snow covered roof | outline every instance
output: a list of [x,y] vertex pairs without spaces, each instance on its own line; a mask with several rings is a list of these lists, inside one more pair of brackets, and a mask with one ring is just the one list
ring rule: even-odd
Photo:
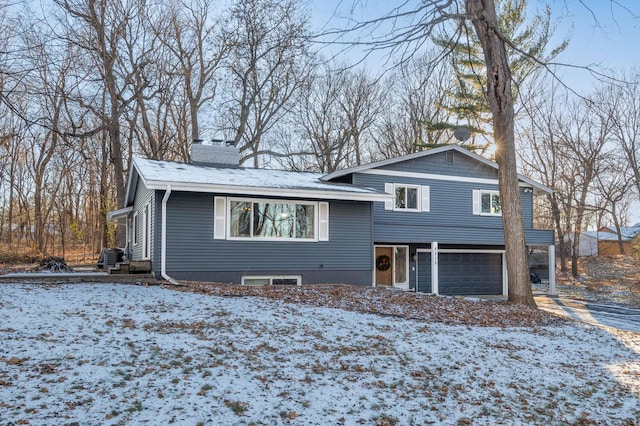
[[[623,239],[633,239],[636,235],[640,234],[640,224],[636,224],[632,226],[622,227],[620,229]],[[601,231],[604,231],[604,233],[612,233],[616,235],[615,240],[617,240],[617,229],[613,226],[606,226],[601,228]]]
[[138,178],[142,180],[145,186],[150,189],[163,190],[170,185],[172,190],[177,191],[207,192],[216,193],[246,195],[300,197],[310,199],[337,199],[367,201],[385,201],[392,196],[376,189],[346,184],[321,181],[322,174],[314,173],[263,169],[219,167],[139,158],[134,158],[127,193],[127,204],[132,204]]
[[[323,180],[327,181],[354,173],[368,170],[409,160],[433,155],[447,151],[454,150],[480,162],[497,170],[498,166],[496,162],[491,161],[460,146],[456,145],[448,145],[399,157],[384,160],[363,165],[336,171],[328,174],[322,177]],[[544,193],[552,194],[555,191],[541,184],[519,174],[518,176],[519,180]]]
[[[613,232],[601,231],[586,231],[581,233],[581,236],[585,236],[585,235],[589,237],[594,238],[600,241],[618,241],[618,237],[617,233]],[[622,241],[628,241],[632,239],[636,234],[630,235],[624,232],[620,232],[622,233]],[[640,232],[640,229],[636,230]]]

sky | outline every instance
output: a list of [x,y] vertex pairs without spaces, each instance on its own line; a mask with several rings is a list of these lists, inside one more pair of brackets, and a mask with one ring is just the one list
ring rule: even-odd
[[[562,39],[569,38],[570,42],[566,50],[557,58],[558,62],[575,66],[594,66],[603,71],[618,70],[628,70],[638,66],[640,39],[640,2],[633,0],[612,1],[607,0],[585,1],[586,6],[579,0],[528,0],[528,15],[532,16],[538,11],[542,11],[547,4],[551,7],[552,17],[556,23],[556,37],[559,43]],[[348,23],[348,19],[361,20],[373,19],[388,11],[394,3],[382,0],[313,0],[309,6],[311,20],[316,28],[323,31],[338,27],[345,27]],[[572,67],[563,67],[559,72],[575,91],[588,91],[595,81],[587,71]],[[382,53],[374,58],[365,62],[365,66],[377,71],[387,57]],[[344,56],[346,60],[355,62],[363,58],[358,51],[349,51]],[[339,47],[332,46],[322,49],[327,56],[339,51]]]
[[[555,0],[528,0],[528,15],[533,16],[549,4],[556,27],[554,47],[565,39],[569,39],[569,46],[556,58],[556,62],[564,64],[557,69],[557,74],[571,90],[587,96],[598,83],[597,78],[583,67],[588,67],[607,75],[618,74],[640,68],[640,1],[636,0]],[[395,3],[382,0],[315,0],[310,3],[309,10],[314,25],[323,32],[337,27],[345,27],[348,23],[348,17],[352,16],[354,20],[368,20],[376,18],[389,10]],[[375,73],[387,67],[387,56],[381,53],[365,60],[363,66]],[[338,56],[349,62],[362,61],[362,53],[353,50]],[[636,202],[631,210],[629,224],[640,223],[640,202]],[[322,49],[325,56],[330,56],[341,50],[339,47],[329,46]]]

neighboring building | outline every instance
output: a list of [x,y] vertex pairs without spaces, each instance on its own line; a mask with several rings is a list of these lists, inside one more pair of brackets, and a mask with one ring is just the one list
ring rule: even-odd
[[[453,145],[326,174],[238,168],[236,148],[194,145],[191,164],[135,158],[132,163],[125,208],[114,212],[110,217],[127,217],[127,252],[131,260],[149,259],[154,274],[168,278],[249,284],[288,284],[341,283],[395,287],[439,294],[484,294],[507,295],[505,253],[496,164],[463,148]],[[533,192],[549,193],[550,189],[520,176],[521,197],[527,244],[549,246],[550,265],[554,263],[553,231],[533,229]]]
[[622,243],[624,254],[632,254],[632,241],[636,236],[640,235],[640,223],[633,226],[620,228],[621,236],[620,239],[615,227],[607,226],[602,227],[597,231],[585,231],[580,234],[579,249],[579,256],[607,256],[623,254],[620,249],[620,243]]
[[[581,233],[580,232],[579,241],[578,256],[584,257],[587,256],[598,256],[598,250],[599,232],[595,231],[585,231]],[[570,245],[573,240],[572,238],[569,242]]]

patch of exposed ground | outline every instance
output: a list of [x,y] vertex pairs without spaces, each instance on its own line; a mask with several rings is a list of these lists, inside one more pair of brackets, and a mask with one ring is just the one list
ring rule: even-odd
[[568,262],[568,270],[564,272],[558,269],[557,280],[557,288],[558,292],[570,298],[592,302],[623,305],[629,307],[640,308],[640,259],[635,259],[629,256],[599,256],[580,258],[578,268],[580,276],[576,278],[572,277],[570,271],[571,266]]
[[193,292],[217,296],[238,297],[255,296],[320,307],[339,308],[344,310],[410,319],[441,323],[449,325],[465,325],[505,327],[536,327],[556,324],[560,324],[562,320],[543,311],[522,306],[512,305],[502,302],[486,301],[453,297],[443,297],[383,288],[361,287],[347,285],[337,286],[283,286],[251,287],[223,284],[209,284],[192,282],[183,287],[178,287],[183,291]]

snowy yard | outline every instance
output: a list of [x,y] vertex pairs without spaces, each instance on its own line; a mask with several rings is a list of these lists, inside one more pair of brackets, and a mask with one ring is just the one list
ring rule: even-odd
[[446,324],[289,303],[282,300],[250,297],[219,297],[154,287],[108,284],[47,285],[0,284],[0,423],[31,424],[200,424],[382,424],[591,424],[636,425],[640,423],[640,335],[566,323],[528,327],[486,327]]

